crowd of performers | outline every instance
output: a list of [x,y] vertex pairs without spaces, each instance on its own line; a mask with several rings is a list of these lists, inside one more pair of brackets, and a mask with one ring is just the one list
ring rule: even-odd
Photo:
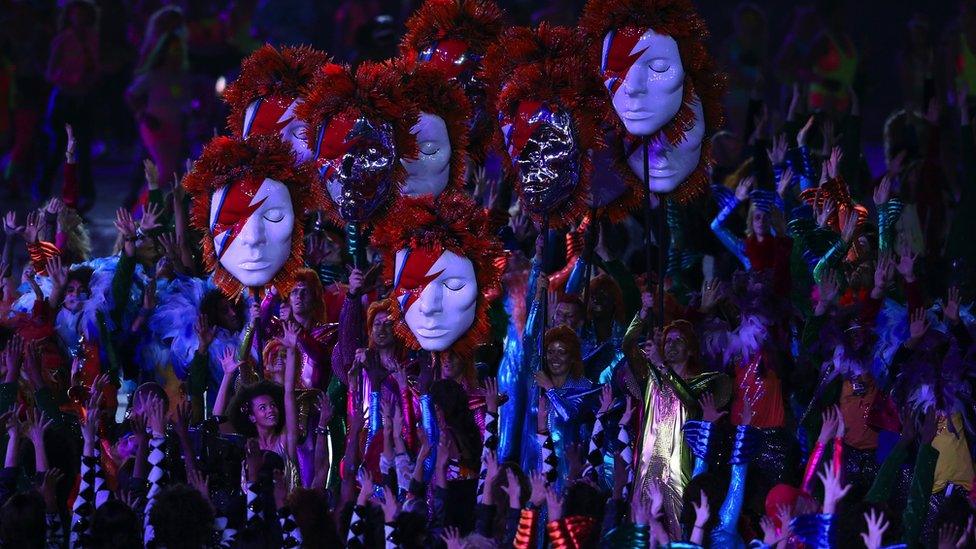
[[[398,58],[351,68],[307,47],[262,47],[249,57],[223,95],[230,113],[226,130],[188,163],[163,155],[145,165],[147,193],[135,211],[118,210],[116,254],[91,258],[88,228],[77,212],[86,190],[78,178],[77,132],[68,127],[63,192],[26,216],[6,213],[0,271],[0,408],[6,455],[0,475],[0,543],[5,547],[560,547],[972,547],[974,505],[973,315],[964,301],[971,300],[976,166],[967,79],[976,62],[962,54],[956,100],[962,164],[957,186],[949,188],[939,143],[950,118],[936,94],[924,112],[899,110],[884,126],[885,173],[872,179],[861,146],[860,98],[850,85],[858,56],[831,2],[821,2],[826,34],[807,55],[810,86],[795,86],[785,120],[775,126],[759,91],[750,92],[743,139],[721,132],[724,77],[705,50],[706,25],[686,0],[589,0],[577,27],[512,27],[491,0],[427,0],[410,20]],[[169,139],[166,112],[144,111],[140,129],[150,144]],[[164,64],[129,91],[137,102],[170,85]],[[179,43],[178,9],[159,44]]]

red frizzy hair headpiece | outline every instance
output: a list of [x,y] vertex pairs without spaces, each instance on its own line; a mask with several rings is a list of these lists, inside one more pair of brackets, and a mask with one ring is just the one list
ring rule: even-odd
[[[319,156],[316,144],[318,136],[328,128],[330,121],[339,116],[354,119],[361,116],[378,123],[392,125],[397,155],[404,157],[415,157],[417,153],[416,141],[410,130],[417,122],[419,114],[414,104],[406,98],[400,85],[400,79],[391,62],[365,62],[360,64],[354,74],[349,66],[330,63],[324,65],[316,76],[304,102],[296,108],[296,116],[308,125],[307,142],[314,155]],[[406,171],[400,162],[394,162],[393,174],[396,185],[401,186],[406,176]],[[336,213],[329,200],[325,211],[339,224],[346,223]]]
[[[505,14],[494,0],[426,0],[406,22],[406,32],[400,43],[400,56],[407,59],[417,59],[421,53],[436,43],[451,42],[449,48],[456,54],[464,53],[467,58],[483,56],[505,28]],[[491,145],[495,126],[492,120],[484,119],[470,134],[469,154],[476,163],[482,162]],[[453,68],[461,69],[459,64],[451,63],[452,59],[441,59],[439,64],[449,64]],[[478,59],[471,59],[476,65]]]
[[248,106],[257,99],[270,96],[305,97],[318,70],[331,60],[327,54],[307,46],[289,46],[279,49],[267,44],[254,52],[242,62],[240,76],[227,86],[222,96],[230,111],[227,122],[233,136],[241,136],[243,132],[244,114]]
[[286,262],[270,282],[281,295],[287,295],[293,286],[295,273],[303,267],[303,236],[307,212],[321,208],[324,201],[315,180],[314,169],[309,163],[295,166],[295,153],[274,134],[238,140],[223,136],[212,139],[205,147],[201,155],[185,178],[183,184],[192,201],[190,220],[195,229],[206,236],[201,240],[206,270],[213,273],[214,282],[224,295],[232,299],[239,297],[244,286],[220,265],[215,248],[210,223],[211,200],[215,191],[230,183],[246,179],[267,178],[280,182],[286,186],[291,198],[295,219],[291,240],[291,252]]
[[[588,0],[580,20],[580,29],[589,43],[591,67],[600,67],[604,37],[612,30],[626,28],[649,29],[659,34],[671,36],[677,43],[685,75],[685,82],[682,105],[675,117],[660,130],[672,145],[679,143],[685,138],[685,133],[693,127],[695,120],[693,105],[696,99],[701,101],[706,129],[701,162],[690,178],[670,194],[681,203],[700,197],[707,188],[707,169],[711,161],[707,148],[708,138],[724,124],[722,99],[726,86],[726,75],[720,72],[706,47],[709,32],[707,26],[696,10],[691,0]],[[626,134],[616,116],[609,116],[608,121],[619,129],[621,135]]]
[[406,33],[400,42],[400,56],[416,59],[416,55],[434,42],[451,38],[463,40],[470,50],[483,55],[505,28],[504,13],[493,0],[426,0],[406,22]]
[[424,112],[438,116],[445,122],[451,147],[450,174],[444,193],[462,191],[465,183],[466,163],[468,148],[468,122],[472,114],[470,103],[462,88],[441,70],[429,64],[419,63],[411,58],[399,58],[392,63],[401,78],[402,95],[414,104],[418,112]]
[[598,125],[609,115],[602,84],[587,67],[583,42],[573,30],[543,23],[535,29],[517,27],[508,29],[489,50],[484,62],[483,74],[489,85],[489,101],[500,118],[514,118],[521,104],[530,101],[556,106],[565,110],[571,115],[581,155],[580,181],[572,196],[550,216],[551,226],[560,227],[581,219],[586,211],[592,167],[589,151],[602,146]]
[[[469,330],[448,349],[465,357],[471,357],[476,347],[487,342],[490,331],[488,311],[491,302],[500,292],[504,252],[500,241],[490,232],[488,215],[463,193],[453,193],[441,196],[436,202],[431,196],[401,198],[394,206],[390,214],[378,223],[372,236],[373,244],[383,252],[384,275],[387,280],[394,281],[396,252],[405,249],[424,249],[436,254],[449,251],[469,259],[473,264],[478,287],[475,318]],[[420,349],[419,343],[407,326],[398,300],[391,298],[389,311],[398,339],[411,349]]]

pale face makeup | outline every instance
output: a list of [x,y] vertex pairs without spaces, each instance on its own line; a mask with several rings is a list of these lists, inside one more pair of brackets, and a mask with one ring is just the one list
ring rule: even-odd
[[295,108],[303,102],[300,98],[291,101],[284,110],[272,103],[276,98],[267,98],[252,102],[246,109],[244,115],[244,128],[243,137],[247,137],[253,133],[259,135],[271,133],[277,131],[285,143],[290,145],[297,156],[297,163],[301,163],[312,159],[313,155],[306,139],[307,125],[294,115]]
[[[662,133],[652,138],[645,146],[648,152],[648,186],[650,191],[660,193],[671,192],[687,179],[694,171],[700,162],[705,129],[701,102],[696,100],[693,106],[695,117],[694,127],[685,132],[684,140],[673,147]],[[633,172],[638,178],[643,179],[643,147],[638,147],[628,158],[628,164]]]
[[265,178],[252,195],[246,182],[240,182],[220,188],[213,196],[211,202],[210,219],[215,249],[221,266],[245,286],[252,287],[267,285],[286,262],[291,252],[291,238],[295,220],[295,216],[289,192],[286,186],[280,182]]
[[421,112],[418,122],[411,128],[411,133],[415,136],[418,150],[417,158],[412,159],[402,158],[401,162],[406,170],[407,176],[401,189],[401,194],[407,196],[417,196],[426,195],[439,196],[448,184],[450,172],[450,163],[452,150],[446,124],[440,116]]
[[[465,334],[474,322],[478,293],[476,276],[471,260],[445,250],[424,274],[423,279],[431,278],[424,286],[408,289],[417,296],[404,312],[404,319],[411,332],[416,338],[422,349],[430,351],[444,351]],[[396,255],[395,269],[398,274],[402,272],[407,256],[407,250],[401,250]]]
[[651,135],[659,130],[673,118],[681,106],[683,95],[684,71],[677,43],[672,37],[648,30],[637,36],[638,30],[627,28],[608,33],[604,40],[602,70],[606,85],[612,94],[612,104],[629,134],[640,136]]

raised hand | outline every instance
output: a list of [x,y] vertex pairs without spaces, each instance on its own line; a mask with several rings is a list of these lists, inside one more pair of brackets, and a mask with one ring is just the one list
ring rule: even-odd
[[512,509],[519,509],[521,506],[521,485],[513,469],[508,467],[506,470],[506,483],[502,487],[509,500],[509,507]]
[[53,256],[47,260],[46,270],[54,288],[58,289],[58,294],[65,288],[67,281],[68,269],[63,264],[60,256]]
[[165,417],[164,404],[161,398],[155,395],[150,395],[147,399],[145,408],[145,414],[148,426],[154,437],[162,437],[165,433]]
[[777,194],[782,198],[784,198],[793,180],[794,174],[792,167],[788,166],[783,171],[780,178],[777,183]]
[[8,239],[14,235],[21,234],[25,231],[25,226],[21,226],[17,224],[17,215],[15,211],[10,211],[5,214],[3,221],[3,229]]
[[845,243],[850,243],[852,240],[858,227],[858,215],[856,211],[852,209],[853,210],[848,211],[843,220],[843,226],[841,230],[841,237]]
[[849,484],[843,484],[840,478],[841,470],[835,469],[832,462],[828,462],[823,472],[817,474],[824,486],[824,493],[823,514],[833,514],[836,510],[837,502],[847,494],[851,487]]
[[763,545],[771,547],[776,544],[778,540],[777,529],[773,519],[768,516],[763,516],[760,522],[760,527],[763,532]]
[[547,487],[545,479],[540,471],[532,471],[529,476],[530,492],[530,502],[537,507],[542,505],[545,500]]
[[960,319],[959,313],[960,305],[960,292],[959,288],[954,286],[949,288],[946,303],[943,309],[943,313],[945,318],[949,323],[954,324],[958,323]]
[[710,517],[710,509],[708,499],[703,489],[700,492],[700,499],[698,503],[692,502],[692,505],[695,512],[695,529],[703,529]]
[[43,224],[40,212],[34,211],[27,214],[26,225],[21,233],[24,239],[28,244],[32,244],[38,241],[40,231],[43,226]]
[[829,271],[821,280],[818,286],[819,288],[819,301],[827,304],[832,303],[837,297],[839,293],[839,285],[838,276],[835,271]]
[[822,415],[822,424],[820,433],[818,439],[818,443],[823,444],[827,444],[828,441],[835,436],[840,422],[840,412],[838,406],[833,406],[826,409]]
[[498,410],[500,393],[499,395],[497,378],[490,377],[485,379],[484,384],[484,389],[486,405],[486,410],[493,414],[497,414]]
[[749,192],[755,184],[756,180],[755,176],[748,176],[739,181],[735,191],[735,197],[738,202],[745,202],[749,197]]
[[816,212],[816,219],[819,227],[825,227],[831,217],[836,209],[836,205],[833,199],[827,199],[819,208],[815,208]]
[[786,135],[782,133],[772,138],[772,147],[767,150],[767,155],[772,165],[778,165],[784,163],[788,148]]
[[372,478],[369,472],[364,467],[357,472],[357,479],[360,485],[360,492],[357,501],[357,505],[365,505],[373,492],[373,486],[374,486]]
[[205,313],[200,313],[194,325],[195,334],[198,341],[198,352],[206,352],[209,348],[213,341],[215,336],[214,329]]
[[[206,476],[195,467],[186,467],[187,484],[197,490],[208,502],[210,498],[208,486],[208,480]],[[279,469],[274,472],[277,473],[281,472]],[[277,481],[274,488],[277,490]]]
[[459,531],[457,527],[446,527],[443,532],[441,538],[446,545],[447,549],[464,549],[465,546]]
[[134,239],[136,235],[136,224],[132,217],[130,212],[124,208],[119,208],[116,213],[116,217],[114,224],[119,233],[126,239]]
[[383,489],[383,500],[377,502],[383,510],[384,518],[387,523],[394,521],[399,511],[399,504],[393,491],[387,485]]
[[872,198],[875,205],[879,206],[885,203],[890,199],[892,184],[892,177],[890,174],[886,173],[882,178],[878,186],[874,190]]
[[918,256],[918,254],[911,250],[911,249],[907,242],[903,241],[899,247],[899,260],[896,266],[898,271],[907,282],[914,282],[914,264]]
[[839,165],[843,157],[842,149],[838,146],[836,146],[831,149],[830,155],[826,164],[827,174],[830,179],[836,179],[839,174]]
[[890,254],[884,254],[879,257],[874,274],[874,284],[875,288],[882,290],[888,287],[892,280],[895,266],[894,261]]
[[24,423],[24,429],[26,437],[34,443],[36,447],[42,444],[45,431],[53,424],[53,420],[48,418],[43,412],[39,412],[36,408],[31,407],[27,409],[26,416]]
[[44,207],[44,211],[46,214],[55,215],[59,214],[64,209],[64,205],[63,201],[59,198],[55,197],[50,199]]
[[161,227],[161,224],[159,220],[165,210],[162,205],[156,203],[150,202],[145,206],[143,216],[140,222],[140,226],[144,232],[148,233]]
[[929,322],[925,310],[921,308],[913,310],[910,316],[909,331],[910,339],[915,342],[918,342],[925,334],[929,328]]
[[699,400],[699,404],[702,410],[702,417],[703,421],[713,422],[717,421],[722,417],[726,415],[728,411],[718,411],[716,407],[712,393],[707,393]]
[[298,346],[298,342],[299,336],[302,330],[301,326],[297,322],[289,321],[284,323],[281,341],[283,346],[288,349],[296,349]]
[[867,527],[867,532],[859,534],[867,549],[880,549],[883,535],[890,525],[886,520],[883,512],[876,512],[873,509],[863,514]]
[[805,125],[801,128],[797,134],[796,141],[798,147],[802,147],[806,145],[809,133],[812,128],[815,121],[815,116],[811,115],[808,119]]
[[237,371],[243,363],[236,358],[236,354],[233,348],[229,347],[223,351],[219,358],[220,365],[225,376],[230,375]]

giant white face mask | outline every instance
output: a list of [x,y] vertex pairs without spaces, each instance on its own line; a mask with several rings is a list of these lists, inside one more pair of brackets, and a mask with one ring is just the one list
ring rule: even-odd
[[302,103],[302,99],[298,98],[293,100],[280,96],[270,96],[253,101],[246,109],[244,115],[243,138],[253,135],[266,135],[278,132],[284,142],[290,145],[297,156],[297,164],[311,159],[313,155],[306,140],[307,125],[294,115],[294,109]]
[[465,334],[474,322],[478,295],[478,287],[474,268],[470,259],[446,250],[440,254],[423,249],[413,250],[400,250],[395,257],[395,283],[394,296],[400,305],[406,324],[419,343],[421,348],[428,351],[444,351]]
[[609,32],[604,39],[601,68],[605,84],[612,95],[612,105],[629,134],[641,136],[650,135],[658,131],[676,115],[682,103],[684,79],[685,75],[677,43],[672,37],[632,27],[625,27]]
[[701,102],[696,99],[693,108],[695,116],[695,125],[685,133],[684,140],[675,146],[671,146],[663,132],[650,139],[644,147],[637,147],[628,158],[628,164],[636,176],[643,181],[643,149],[647,148],[649,156],[648,160],[649,174],[648,186],[650,191],[660,193],[671,192],[687,179],[694,171],[700,162],[705,131],[705,126]]
[[262,286],[269,283],[289,258],[291,251],[291,240],[295,219],[290,193],[283,183],[270,179],[251,178],[238,181],[220,188],[212,196],[210,212],[210,223],[215,252],[222,267],[244,285],[249,287]]
[[401,162],[406,170],[407,176],[401,189],[401,194],[407,196],[431,195],[435,197],[440,195],[448,183],[450,174],[451,146],[446,124],[440,116],[421,112],[418,122],[411,129],[411,133],[416,137],[418,156],[414,159],[401,158]]

